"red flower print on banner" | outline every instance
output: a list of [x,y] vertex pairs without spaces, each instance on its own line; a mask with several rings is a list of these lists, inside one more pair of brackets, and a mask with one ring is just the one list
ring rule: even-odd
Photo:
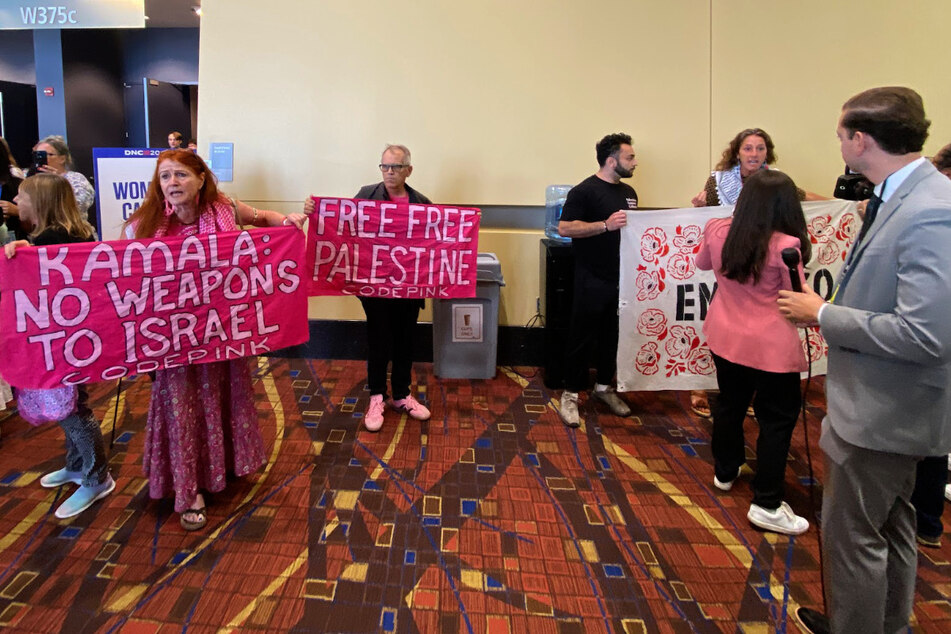
[[840,252],[838,243],[832,240],[820,242],[817,246],[817,260],[824,265],[829,265],[835,262],[840,256]]
[[818,216],[812,219],[808,224],[808,229],[812,243],[816,244],[830,240],[834,236],[835,228],[830,224],[831,216]]
[[653,227],[644,232],[640,240],[641,245],[640,252],[642,259],[646,262],[657,262],[669,252],[670,248],[667,242],[667,236],[665,231],[658,227]]
[[668,378],[674,376],[681,374],[687,371],[687,366],[685,360],[671,358],[667,360],[665,367],[665,373]]
[[703,345],[691,352],[687,363],[687,367],[690,372],[700,375],[709,375],[715,373],[715,367],[712,355],[708,347]]
[[696,254],[699,251],[702,234],[702,230],[700,226],[696,225],[689,225],[685,227],[677,226],[676,230],[676,234],[673,240],[674,246],[682,253],[692,253]]
[[700,340],[693,327],[679,325],[675,325],[670,328],[671,338],[665,343],[665,349],[668,355],[678,358],[687,359],[692,351],[696,348],[700,346]]
[[672,256],[668,261],[668,267],[671,277],[680,280],[685,280],[693,276],[696,271],[695,266],[695,261],[693,255],[683,252],[679,252]]
[[651,300],[656,299],[665,288],[664,280],[665,274],[663,269],[656,271],[647,271],[642,265],[638,267],[636,282],[638,290],[636,298],[639,301]]
[[651,308],[644,311],[638,319],[637,327],[637,331],[641,334],[646,336],[657,337],[659,341],[663,340],[667,335],[667,318],[662,310],[655,308]]
[[841,218],[837,229],[834,236],[839,240],[845,242],[847,246],[851,244],[857,234],[856,226],[857,222],[855,214],[849,213],[845,213]]
[[803,337],[802,344],[803,352],[811,362],[815,362],[821,359],[827,355],[828,347],[824,339],[815,328],[811,328],[806,330],[809,344],[809,350],[807,350],[806,339]]
[[660,360],[656,342],[648,342],[641,347],[637,354],[635,363],[638,371],[644,375],[652,375],[657,373],[659,369],[659,362]]

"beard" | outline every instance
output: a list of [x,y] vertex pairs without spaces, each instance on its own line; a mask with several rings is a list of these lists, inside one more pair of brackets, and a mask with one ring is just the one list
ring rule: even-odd
[[620,165],[616,165],[614,169],[615,174],[620,178],[629,178],[633,176],[634,168],[628,169],[623,169]]

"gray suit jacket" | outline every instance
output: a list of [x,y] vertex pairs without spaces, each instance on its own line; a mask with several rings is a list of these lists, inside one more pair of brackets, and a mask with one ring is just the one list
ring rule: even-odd
[[829,347],[827,380],[827,421],[839,436],[851,444],[878,451],[919,456],[939,455],[951,451],[951,181],[927,162],[917,167],[881,208],[864,241],[850,251],[832,304],[823,308],[819,325]]

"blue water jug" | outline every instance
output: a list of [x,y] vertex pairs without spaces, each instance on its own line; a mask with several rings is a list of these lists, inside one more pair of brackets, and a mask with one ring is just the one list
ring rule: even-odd
[[546,217],[545,234],[547,238],[565,243],[569,243],[571,239],[560,236],[558,232],[558,226],[566,198],[569,191],[572,187],[571,185],[551,185],[546,188]]

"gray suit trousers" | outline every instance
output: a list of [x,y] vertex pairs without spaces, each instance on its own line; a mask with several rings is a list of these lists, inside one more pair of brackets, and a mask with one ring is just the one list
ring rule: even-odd
[[824,575],[833,633],[891,634],[906,628],[912,611],[915,587],[917,560],[915,512],[910,502],[919,457],[875,451],[852,445],[835,433],[826,418],[823,422],[820,445],[826,456],[825,480],[821,524],[823,541]]

